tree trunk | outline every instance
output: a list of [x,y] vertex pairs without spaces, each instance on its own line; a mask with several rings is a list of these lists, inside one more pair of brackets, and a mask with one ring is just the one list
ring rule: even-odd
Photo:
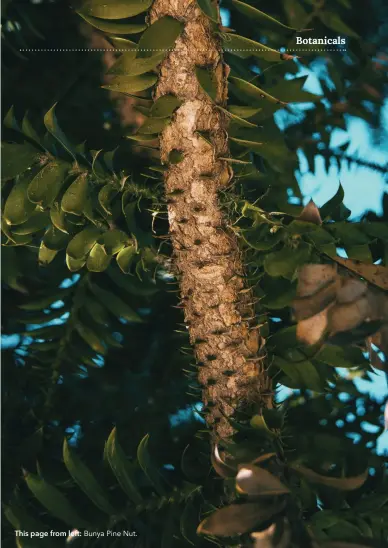
[[[234,432],[226,418],[233,415],[237,407],[254,404],[259,409],[271,402],[271,383],[264,370],[263,357],[263,343],[256,326],[251,326],[255,315],[251,292],[244,282],[243,259],[234,233],[229,227],[219,204],[218,193],[226,188],[232,176],[228,162],[218,159],[228,156],[227,116],[216,106],[226,107],[228,67],[224,62],[220,42],[212,29],[211,21],[203,14],[195,0],[155,0],[150,15],[150,23],[167,15],[184,22],[185,26],[172,51],[168,53],[160,68],[160,77],[155,93],[155,99],[166,94],[173,94],[183,102],[160,137],[161,161],[167,165],[170,152],[178,149],[183,155],[183,160],[175,165],[169,165],[165,177],[165,188],[168,201],[168,215],[175,260],[179,274],[180,289],[186,323],[199,367],[199,381],[203,388],[203,398],[207,421],[216,439],[228,437]],[[196,76],[196,65],[207,69],[214,74],[217,90],[214,103],[200,86]],[[206,132],[210,137],[210,144],[197,132]]]

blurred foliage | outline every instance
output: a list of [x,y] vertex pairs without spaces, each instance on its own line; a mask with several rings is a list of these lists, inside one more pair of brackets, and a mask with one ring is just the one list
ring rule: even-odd
[[[127,2],[114,20],[102,18],[95,0],[74,6],[83,19],[65,1],[32,3],[10,0],[2,5],[4,129],[2,150],[3,312],[3,470],[4,514],[10,524],[4,528],[4,546],[15,546],[15,529],[48,533],[47,538],[16,537],[16,546],[65,546],[67,539],[48,536],[50,529],[104,531],[105,537],[73,537],[70,546],[128,546],[127,537],[107,537],[106,531],[136,530],[135,547],[211,546],[307,547],[343,548],[384,545],[388,534],[386,458],[376,455],[376,438],[382,431],[382,404],[357,390],[353,378],[372,379],[376,373],[367,357],[363,331],[344,343],[307,347],[299,341],[290,308],[296,295],[298,271],[305,263],[333,264],[341,247],[351,259],[387,265],[387,195],[382,218],[368,212],[358,223],[350,223],[342,189],[319,210],[320,222],[305,213],[295,173],[298,167],[297,151],[303,152],[313,173],[317,156],[324,156],[327,170],[332,163],[352,162],[386,174],[386,168],[347,154],[347,145],[331,150],[330,137],[337,128],[346,130],[350,115],[364,120],[378,136],[387,82],[387,53],[383,38],[388,19],[384,2],[365,2],[293,0],[252,3],[254,11],[241,2],[223,2],[222,7],[230,10],[232,32],[213,23],[224,44],[226,61],[230,66],[230,163],[234,171],[234,185],[219,198],[245,252],[246,270],[258,302],[254,321],[267,341],[268,364],[274,387],[285,386],[297,392],[261,416],[235,418],[235,444],[211,451],[202,419],[194,358],[182,320],[177,281],[171,258],[166,211],[162,166],[157,154],[157,137],[180,104],[171,96],[152,104],[151,93],[163,55],[142,56],[136,47],[170,47],[181,31],[180,23],[167,21],[140,34],[150,2]],[[295,47],[295,32],[286,27],[315,29],[302,37],[347,35],[346,52],[296,52],[299,58],[286,58],[277,50],[285,46],[289,56]],[[304,68],[315,73],[322,88],[322,96],[306,92]],[[233,51],[247,39],[260,43],[254,55]],[[196,74],[203,88],[212,97],[212,79],[200,67]],[[30,50],[129,49],[125,53],[97,51],[34,51]],[[215,11],[212,2],[200,1],[200,8],[213,19]],[[348,378],[341,376],[337,368],[347,368]],[[346,276],[360,277],[345,267]],[[386,357],[379,365],[386,373]],[[224,461],[224,450],[234,458]],[[179,153],[170,162],[180,162]]]

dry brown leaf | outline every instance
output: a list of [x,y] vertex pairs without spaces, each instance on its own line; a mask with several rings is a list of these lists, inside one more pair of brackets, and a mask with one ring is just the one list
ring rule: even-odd
[[213,451],[211,455],[211,462],[214,469],[218,475],[224,478],[236,477],[237,470],[222,460],[219,451],[218,445],[216,444]]
[[197,534],[205,534],[224,537],[239,535],[243,534],[251,530],[256,526],[267,521],[273,516],[282,511],[285,505],[285,500],[269,503],[266,501],[262,503],[256,503],[234,504],[222,508],[216,511],[207,518],[201,522],[197,529]]
[[336,279],[333,281],[329,282],[329,284],[323,287],[312,295],[307,297],[297,298],[293,301],[293,307],[296,320],[303,320],[311,317],[319,313],[336,299],[337,292],[340,281]]
[[339,257],[338,256],[333,258],[337,263],[343,266],[349,270],[357,274],[369,282],[382,289],[388,290],[388,267],[380,265],[368,264],[356,260]]
[[370,319],[374,319],[386,320],[388,323],[388,296],[380,291],[374,288],[370,288],[366,294],[370,307],[371,311],[371,315]]
[[362,323],[371,316],[371,309],[370,304],[367,298],[364,297],[348,304],[336,305],[331,309],[328,319],[330,334],[333,335],[339,332],[349,331],[360,325]]
[[256,464],[256,465],[264,462],[276,456],[277,454],[274,452],[269,453],[263,454],[256,458],[251,464]]
[[328,313],[332,305],[330,305],[319,313],[312,317],[304,320],[299,321],[297,325],[296,332],[297,339],[304,343],[308,345],[313,345],[317,343],[322,340],[326,332],[328,324]]
[[317,225],[321,225],[322,221],[318,207],[316,205],[312,199],[311,199],[302,211],[298,219],[299,220],[312,223]]
[[271,524],[268,528],[263,531],[251,533],[251,538],[255,541],[254,548],[287,548],[290,546],[291,536],[291,529],[288,521],[283,520],[283,529],[280,533],[281,527],[280,523],[276,524],[276,523]]
[[276,523],[272,523],[268,528],[264,530],[259,532],[255,532],[251,534],[251,538],[255,541],[255,548],[274,548],[273,538],[276,530]]
[[302,267],[299,272],[298,280],[297,297],[303,298],[311,296],[321,289],[335,280],[337,276],[337,269],[335,265],[307,264]]
[[367,291],[367,285],[361,281],[353,278],[347,278],[342,281],[342,284],[337,293],[337,299],[338,303],[343,304],[350,303],[357,299],[362,297]]
[[236,477],[236,487],[238,492],[252,496],[263,496],[287,494],[289,490],[278,478],[266,470],[254,465],[242,465]]
[[[337,273],[337,267],[331,265],[307,264],[300,270],[298,283],[297,296],[293,302],[294,315],[297,322],[296,334],[298,340],[308,345],[313,345],[324,341],[325,335],[338,341],[333,344],[347,345],[362,340],[379,330],[379,344],[371,340],[386,355],[388,351],[388,296],[378,289],[369,285],[366,281],[347,276],[342,276]],[[376,265],[366,265],[357,261],[345,260],[337,256],[337,262],[352,266],[356,265],[357,269],[364,268],[369,272],[376,272]],[[369,344],[370,362],[379,369],[386,370],[387,366]],[[384,266],[379,275],[387,270]],[[376,286],[378,280],[373,279]]]
[[360,475],[352,477],[344,478],[339,478],[324,476],[300,464],[290,465],[296,472],[302,475],[313,483],[321,484],[330,487],[345,491],[355,490],[361,487],[365,482],[368,476],[368,469]]

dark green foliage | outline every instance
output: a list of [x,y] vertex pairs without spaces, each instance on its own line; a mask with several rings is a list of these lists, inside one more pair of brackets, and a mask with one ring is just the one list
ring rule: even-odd
[[[197,1],[224,43],[226,61],[231,66],[228,108],[219,107],[229,119],[230,157],[224,158],[234,170],[233,185],[219,197],[245,252],[246,275],[254,288],[256,315],[251,324],[266,338],[267,362],[275,391],[279,384],[300,391],[261,415],[234,417],[235,443],[211,451],[199,412],[192,409],[200,400],[197,372],[182,316],[166,221],[167,201],[162,185],[164,168],[157,158],[157,139],[181,103],[171,94],[150,102],[159,66],[183,30],[182,23],[168,16],[149,26],[143,22],[152,2],[88,0],[74,7],[86,22],[108,34],[112,49],[126,49],[109,70],[114,79],[101,81],[101,57],[93,53],[88,58],[19,52],[20,47],[85,47],[78,31],[79,17],[61,4],[21,6],[16,0],[4,3],[5,18],[24,21],[21,31],[12,34],[5,25],[7,75],[2,157],[3,243],[3,335],[16,337],[16,344],[3,351],[3,467],[4,515],[11,526],[4,532],[4,546],[15,546],[14,529],[37,531],[80,529],[95,531],[137,531],[137,547],[222,546],[280,546],[342,548],[383,545],[388,535],[386,459],[376,454],[376,436],[382,432],[382,405],[359,391],[351,380],[357,377],[370,381],[377,367],[386,372],[386,364],[374,348],[364,346],[365,332],[345,341],[308,347],[299,341],[290,310],[297,291],[298,274],[305,263],[338,264],[342,272],[377,285],[372,263],[388,264],[387,201],[382,219],[369,214],[358,222],[350,222],[342,188],[318,211],[314,205],[303,209],[294,170],[298,167],[297,148],[302,149],[313,173],[317,156],[324,156],[327,171],[333,159],[386,170],[347,154],[347,144],[335,151],[329,149],[330,135],[336,128],[346,128],[346,113],[377,127],[386,77],[367,47],[377,17],[364,26],[363,9],[350,9],[348,2],[331,0],[317,7],[295,0],[248,5],[238,1],[229,2],[233,32],[220,26],[215,1]],[[294,30],[315,27],[312,36],[343,32],[349,37],[347,54],[325,53],[326,72],[319,73],[323,96],[304,91],[305,76],[288,79],[317,58],[315,51],[294,52]],[[106,89],[140,97],[137,108],[147,119],[124,129]],[[215,101],[214,77],[208,67],[196,67],[200,87]],[[74,546],[128,546],[129,540],[76,538]],[[17,538],[18,546],[65,546],[65,539]],[[272,115],[280,109],[289,116],[284,132],[277,126]],[[336,252],[339,247],[361,264],[341,261]],[[167,162],[177,164],[183,159],[178,144]],[[187,421],[177,425],[170,417],[186,409]],[[295,115],[294,103],[311,102],[311,108]],[[109,132],[103,129],[103,112],[111,124]],[[336,368],[347,368],[348,378],[341,377]],[[365,429],[365,421],[374,427],[373,433]],[[211,143],[212,135],[200,134]]]

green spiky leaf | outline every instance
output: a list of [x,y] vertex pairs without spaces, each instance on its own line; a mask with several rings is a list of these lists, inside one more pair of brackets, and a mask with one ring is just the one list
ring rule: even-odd
[[78,11],[78,14],[88,23],[94,27],[104,32],[111,34],[125,35],[134,34],[138,34],[144,31],[148,27],[144,24],[135,24],[131,22],[131,19],[121,19],[120,21],[104,20],[97,17],[90,16]]
[[123,53],[115,64],[109,69],[108,74],[123,76],[137,76],[154,70],[158,66],[165,56],[165,52],[160,52],[150,57],[140,58],[135,58],[136,50]]
[[83,15],[110,20],[113,20],[129,18],[135,16],[148,10],[152,4],[154,0],[87,0],[82,5],[81,11]]
[[217,5],[215,0],[197,0],[197,2],[202,12],[210,19],[214,22],[217,23],[219,22],[219,17],[218,12]]
[[35,210],[36,205],[29,200],[27,194],[28,187],[31,181],[31,177],[29,174],[21,175],[15,184],[14,184],[5,204],[4,213],[5,222],[11,225],[19,225],[26,222]]
[[63,446],[63,459],[66,467],[73,479],[82,490],[97,507],[109,515],[114,515],[115,511],[106,494],[96,479],[94,475],[78,456],[70,447],[66,439],[65,438]]
[[27,193],[29,200],[34,203],[40,204],[41,207],[46,208],[50,207],[53,203],[59,192],[64,182],[70,166],[66,163],[57,161],[51,161],[43,167],[33,179],[29,185]]
[[149,444],[149,435],[147,434],[141,441],[138,447],[137,452],[137,458],[140,465],[142,469],[152,484],[160,495],[165,495],[165,490],[161,482],[161,477],[157,469],[152,461],[148,446]]
[[57,489],[51,485],[42,478],[34,474],[25,471],[25,476],[24,476],[27,486],[41,504],[47,509],[50,514],[69,525],[71,527],[84,528],[88,528],[89,524],[82,518],[77,515],[68,499]]
[[143,321],[137,313],[125,302],[119,297],[110,291],[101,288],[94,283],[91,287],[93,292],[100,301],[114,316],[119,317],[131,322],[139,323]]
[[150,73],[147,73],[136,76],[118,76],[111,80],[109,84],[102,86],[102,88],[112,91],[121,93],[130,94],[146,90],[155,84],[157,80],[157,75]]
[[57,104],[56,102],[51,109],[45,114],[44,119],[44,124],[49,133],[54,137],[73,158],[76,161],[76,155],[74,145],[72,145],[60,127],[58,123],[55,111]]
[[1,155],[2,159],[1,168],[1,178],[6,180],[11,179],[24,172],[31,166],[39,160],[39,153],[33,146],[28,143],[21,144],[2,142],[1,147]]
[[86,266],[89,271],[94,272],[101,272],[105,271],[108,267],[112,258],[112,255],[108,255],[104,250],[104,247],[98,243],[96,243],[91,250],[89,254],[86,262]]
[[160,18],[148,27],[142,35],[138,44],[137,57],[152,57],[155,53],[168,52],[174,45],[176,40],[182,31],[184,24],[173,17],[165,16]]
[[197,66],[196,69],[196,75],[201,87],[214,102],[217,97],[217,79],[214,71],[210,69]]
[[121,250],[116,257],[117,263],[124,274],[129,274],[135,257],[137,253],[135,246],[128,246]]
[[236,34],[229,34],[223,35],[223,42],[225,51],[243,59],[247,59],[251,57],[255,57],[270,62],[279,62],[293,58],[292,56],[271,48],[260,43]]
[[77,177],[77,178],[70,186],[66,191],[62,198],[61,207],[64,212],[69,213],[80,216],[83,212],[87,198],[88,192],[88,180],[87,173],[83,173]]
[[80,232],[71,240],[66,249],[67,255],[74,259],[79,260],[85,258],[92,248],[101,234],[101,231],[95,227],[91,226],[86,228]]
[[267,24],[273,27],[277,30],[282,29],[294,31],[298,31],[298,29],[288,26],[282,23],[276,19],[261,11],[249,5],[238,0],[233,0],[233,5],[236,9],[242,13],[250,20],[257,21],[262,24]]
[[133,466],[128,461],[117,439],[117,432],[115,427],[111,433],[106,443],[104,453],[106,458],[122,489],[135,504],[140,504],[143,500],[133,478],[134,474]]

